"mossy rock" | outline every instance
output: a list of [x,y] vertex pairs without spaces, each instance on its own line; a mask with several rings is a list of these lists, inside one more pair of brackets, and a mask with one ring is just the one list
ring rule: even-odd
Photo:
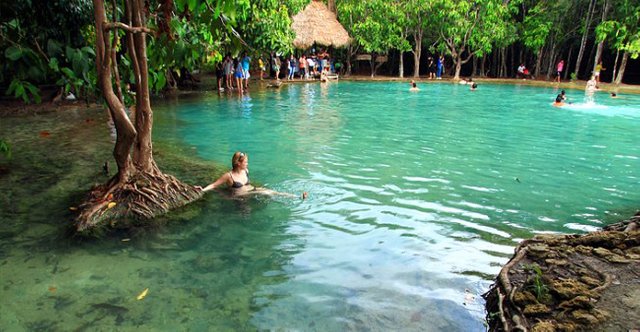
[[600,280],[597,279],[587,275],[583,275],[579,277],[579,280],[583,283],[593,288],[593,287],[597,287],[601,285],[602,284]]
[[557,324],[551,321],[542,321],[537,323],[531,328],[531,332],[553,332],[557,331]]
[[556,259],[550,258],[545,260],[545,263],[549,265],[553,265],[562,266],[568,265],[569,263],[567,260],[563,259]]
[[571,299],[577,296],[582,295],[589,296],[593,296],[592,292],[588,288],[585,284],[579,281],[570,279],[568,280],[555,280],[551,282],[551,287],[552,291],[556,293],[560,298],[565,299]]
[[585,325],[595,325],[603,322],[606,318],[600,315],[595,314],[595,311],[577,310],[576,311],[572,312],[571,316],[579,323]]
[[635,255],[640,256],[640,246],[636,247],[634,247],[626,250],[626,254],[629,255]]
[[530,304],[534,304],[538,303],[538,302],[536,298],[533,294],[528,291],[524,291],[522,292],[516,292],[514,295],[514,302],[520,306],[524,306]]
[[573,332],[578,331],[583,329],[578,325],[574,323],[570,322],[564,322],[566,323],[558,324],[558,331],[567,332]]
[[540,316],[548,314],[551,312],[551,309],[547,306],[543,304],[529,304],[531,305],[526,305],[523,311],[524,314],[530,316]]
[[559,306],[562,308],[567,309],[591,309],[595,306],[594,305],[588,296],[578,296],[574,298],[573,299],[562,302]]
[[546,257],[549,252],[549,246],[545,244],[541,243],[536,243],[529,245],[527,248],[530,255],[534,257]]

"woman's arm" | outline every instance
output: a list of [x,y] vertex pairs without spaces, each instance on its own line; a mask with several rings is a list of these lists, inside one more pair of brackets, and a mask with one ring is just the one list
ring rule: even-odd
[[210,184],[203,188],[198,186],[203,192],[206,192],[211,190],[226,182],[227,183],[229,183],[231,179],[230,176],[229,172],[226,172],[219,178],[214,182]]

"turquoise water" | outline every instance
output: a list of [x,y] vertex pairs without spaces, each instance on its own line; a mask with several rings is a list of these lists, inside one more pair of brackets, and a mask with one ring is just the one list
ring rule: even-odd
[[[595,104],[584,104],[584,92],[568,90],[570,104],[562,108],[551,107],[556,89],[482,84],[474,93],[464,86],[443,83],[421,84],[419,93],[408,93],[409,84],[340,82],[328,84],[293,84],[277,90],[252,91],[248,96],[212,95],[155,105],[155,140],[162,146],[180,146],[185,156],[227,166],[234,151],[249,153],[252,182],[280,191],[297,194],[309,192],[308,200],[262,197],[237,201],[215,192],[186,210],[188,222],[175,223],[124,242],[120,238],[70,247],[41,238],[57,234],[56,221],[45,222],[38,235],[5,234],[2,240],[2,312],[0,325],[9,328],[98,329],[219,331],[223,330],[378,331],[483,331],[484,306],[481,296],[520,240],[541,233],[569,233],[589,231],[632,215],[640,200],[640,146],[636,143],[640,125],[640,97],[627,95],[611,100],[606,93],[596,93]],[[142,301],[134,299],[145,287],[150,290]]]

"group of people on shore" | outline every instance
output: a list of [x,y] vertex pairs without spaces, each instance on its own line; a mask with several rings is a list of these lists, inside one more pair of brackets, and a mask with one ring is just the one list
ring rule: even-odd
[[445,60],[444,55],[439,55],[438,58],[434,60],[434,58],[430,56],[429,56],[427,60],[428,62],[428,75],[429,73],[428,79],[438,79],[438,80],[442,79],[442,75],[444,74],[445,66]]
[[229,54],[226,55],[223,60],[216,65],[216,70],[217,86],[219,91],[228,90],[226,91],[236,90],[240,93],[249,89],[250,67],[251,59],[245,51],[241,56],[234,58]]
[[272,69],[275,73],[275,77],[278,81],[284,64],[285,70],[285,76],[286,80],[294,80],[296,76],[300,79],[306,80],[319,78],[322,80],[323,76],[329,75],[333,73],[339,73],[342,67],[341,63],[335,61],[325,49],[321,49],[318,53],[313,48],[310,53],[302,53],[298,58],[293,54],[283,60],[276,54],[272,54],[271,59]]
[[[317,52],[313,49],[309,52],[302,53],[299,58],[292,54],[287,57],[282,57],[275,53],[270,54],[270,58],[268,63],[260,56],[257,60],[259,75],[259,79],[263,80],[267,71],[267,63],[269,64],[275,79],[279,81],[281,77],[287,80],[294,80],[297,76],[299,79],[310,80],[320,79],[322,81],[326,81],[330,75],[340,73],[343,67],[341,63],[333,60],[325,48]],[[241,56],[235,58],[228,54],[216,66],[217,87],[219,91],[227,91],[236,90],[240,93],[249,89],[249,84],[251,59],[245,51]]]

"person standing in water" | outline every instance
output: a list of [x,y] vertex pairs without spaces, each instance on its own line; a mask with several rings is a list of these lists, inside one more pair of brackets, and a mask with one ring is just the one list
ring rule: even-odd
[[597,88],[597,84],[596,80],[594,76],[591,76],[590,80],[588,80],[585,89],[585,102],[590,103],[594,103],[594,94]]

